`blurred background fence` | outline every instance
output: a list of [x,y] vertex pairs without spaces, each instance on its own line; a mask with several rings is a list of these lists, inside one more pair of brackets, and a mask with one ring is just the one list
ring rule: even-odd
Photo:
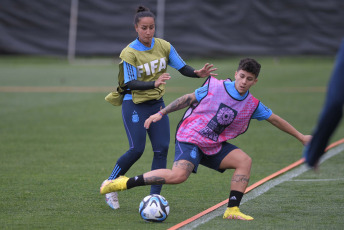
[[217,57],[248,54],[259,55],[298,55],[302,54],[323,55],[332,55],[336,53],[338,46],[344,35],[344,0],[338,0],[235,0],[148,0],[142,1],[124,0],[0,0],[0,54],[4,55],[17,54],[62,56],[73,55],[86,57],[91,56],[117,56],[124,47],[136,38],[136,34],[133,24],[133,16],[138,5],[142,4],[150,8],[157,16],[157,27],[156,36],[164,38],[174,45],[182,57]]

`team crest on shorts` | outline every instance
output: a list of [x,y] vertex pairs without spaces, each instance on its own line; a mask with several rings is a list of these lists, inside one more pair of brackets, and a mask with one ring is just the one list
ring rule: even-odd
[[132,115],[132,122],[135,123],[139,122],[139,117],[136,111],[134,111]]
[[197,155],[197,147],[194,147],[190,153],[191,158],[196,159]]

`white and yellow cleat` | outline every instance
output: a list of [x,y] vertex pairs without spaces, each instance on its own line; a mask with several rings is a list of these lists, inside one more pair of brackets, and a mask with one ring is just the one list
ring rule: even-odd
[[235,206],[236,207],[228,207],[225,212],[223,216],[223,219],[231,219],[248,220],[253,220],[254,218],[250,216],[244,214],[240,212],[240,211],[239,207]]
[[105,194],[118,191],[126,190],[127,188],[127,182],[129,179],[129,178],[124,176],[120,176],[120,177],[114,180],[105,180],[102,184],[100,188],[100,194],[104,195]]

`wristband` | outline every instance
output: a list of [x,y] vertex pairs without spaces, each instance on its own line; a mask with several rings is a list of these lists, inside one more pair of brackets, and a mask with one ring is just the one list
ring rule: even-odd
[[165,115],[163,113],[159,111],[158,113],[163,117]]

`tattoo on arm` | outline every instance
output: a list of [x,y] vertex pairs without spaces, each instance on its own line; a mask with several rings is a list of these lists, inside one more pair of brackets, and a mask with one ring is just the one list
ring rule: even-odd
[[176,161],[175,163],[174,161],[173,167],[178,167],[176,168],[184,169],[187,173],[187,177],[189,177],[192,172],[194,168],[194,164],[190,163],[192,162],[184,161]]
[[192,94],[187,94],[177,99],[172,102],[162,110],[165,110],[161,112],[165,113],[163,114],[168,114],[168,113],[176,111],[187,107],[196,102],[197,102],[197,100],[194,94],[195,93],[190,93]]
[[163,177],[159,177],[153,176],[152,177],[144,178],[144,181],[146,185],[158,185],[165,184],[166,182],[164,178]]
[[248,184],[249,180],[249,178],[245,175],[233,175],[232,180],[234,182],[242,183],[247,184]]

